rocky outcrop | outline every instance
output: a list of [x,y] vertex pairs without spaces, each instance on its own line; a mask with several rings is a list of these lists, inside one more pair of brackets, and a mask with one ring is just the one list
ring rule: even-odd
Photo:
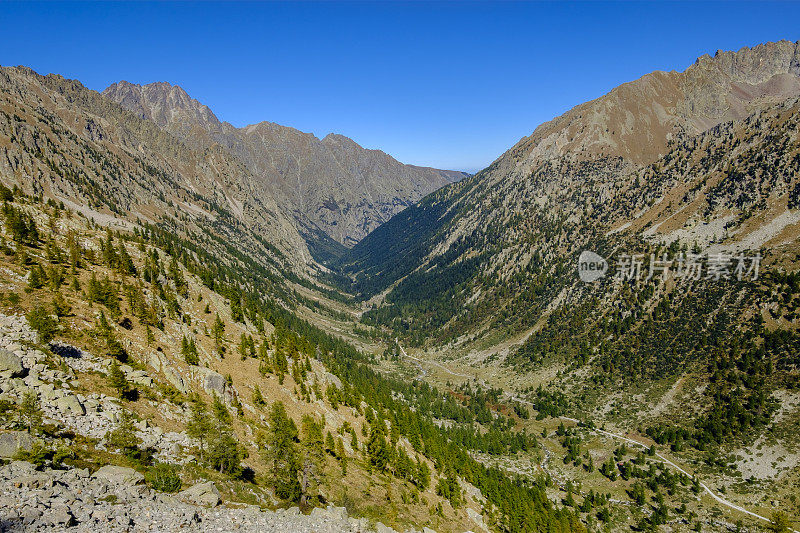
[[23,371],[22,361],[17,355],[5,349],[0,349],[0,373],[8,373],[10,377],[18,377],[22,375]]
[[[0,315],[0,349],[4,349],[16,357],[22,366],[25,378],[13,377],[0,373],[0,398],[18,404],[26,393],[33,392],[37,395],[46,422],[62,426],[83,436],[102,440],[98,448],[104,449],[102,441],[108,432],[116,427],[124,410],[116,398],[96,393],[84,394],[73,392],[72,385],[76,372],[107,372],[109,361],[64,343],[51,344],[52,351],[66,364],[67,371],[50,369],[44,363],[47,355],[27,344],[36,337],[24,317]],[[142,446],[155,449],[158,461],[184,464],[193,458],[185,452],[196,444],[184,432],[170,432],[142,421],[137,423],[137,435],[142,441]],[[180,408],[149,400],[166,418],[185,419],[186,413]],[[126,365],[120,365],[129,380],[140,383],[149,383],[153,380],[146,372],[134,369]],[[11,445],[9,440],[5,447],[10,449]]]
[[123,486],[126,485],[136,485],[144,481],[144,476],[140,473],[131,468],[111,465],[106,465],[97,470],[92,476],[94,479],[103,480],[111,484]]
[[0,468],[0,531],[32,532],[36,531],[65,530],[80,532],[199,531],[227,532],[232,531],[279,533],[309,532],[328,533],[373,531],[366,520],[350,518],[344,508],[315,509],[309,516],[301,514],[296,507],[287,510],[265,511],[256,506],[232,507],[219,507],[220,495],[212,483],[200,483],[174,496],[154,492],[141,483],[141,474],[126,468],[105,466],[93,474],[84,469],[38,471],[31,463],[17,461]]
[[30,450],[33,443],[33,439],[29,433],[22,431],[5,431],[0,433],[0,457],[9,458],[14,456],[21,450]]
[[215,507],[222,503],[222,499],[219,491],[212,481],[195,485],[181,492],[177,495],[179,499],[191,504],[207,507]]

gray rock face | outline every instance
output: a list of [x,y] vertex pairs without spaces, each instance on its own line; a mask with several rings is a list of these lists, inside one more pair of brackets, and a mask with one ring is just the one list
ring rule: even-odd
[[239,129],[219,120],[208,107],[193,99],[182,88],[161,82],[142,86],[123,81],[109,86],[102,94],[143,118],[147,118],[196,149],[205,150],[217,143],[243,164],[255,178],[249,186],[256,197],[274,197],[282,211],[295,219],[298,230],[308,238],[319,232],[346,246],[353,245],[373,229],[427,194],[449,183],[463,179],[464,173],[402,164],[382,151],[365,149],[344,135],[330,134],[320,140],[314,135],[266,121]]
[[178,371],[173,368],[164,366],[162,369],[164,375],[169,382],[177,389],[182,393],[186,394],[190,391],[185,381]]
[[21,358],[8,350],[0,348],[0,372],[6,371],[11,373],[11,376],[15,376],[18,377],[23,375],[24,370],[22,363]]
[[113,465],[107,465],[102,467],[93,474],[92,478],[103,480],[115,485],[135,485],[144,481],[144,476],[140,473],[131,468],[115,466]]
[[188,503],[209,507],[215,507],[221,503],[222,499],[219,491],[216,487],[213,482],[208,482],[197,484],[179,493],[178,498]]
[[75,396],[71,395],[67,395],[55,400],[55,405],[60,411],[74,415],[81,416],[85,414],[85,408]]
[[7,432],[0,432],[0,457],[12,457],[20,450],[30,450],[34,441],[27,432],[21,431],[9,431]]
[[210,395],[216,395],[221,397],[224,395],[226,387],[226,380],[222,375],[216,372],[207,369],[203,381],[203,389]]

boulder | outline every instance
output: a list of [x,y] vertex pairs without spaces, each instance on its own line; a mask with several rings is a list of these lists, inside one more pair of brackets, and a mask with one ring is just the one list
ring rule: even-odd
[[22,376],[24,372],[21,358],[8,350],[0,348],[0,372],[6,371],[10,372],[12,376]]
[[329,505],[327,508],[314,508],[311,513],[311,516],[321,519],[344,521],[348,519],[348,514],[346,508]]
[[183,378],[174,368],[168,367],[162,367],[164,375],[169,382],[177,389],[184,394],[188,394],[189,390]]
[[226,380],[221,374],[207,369],[203,382],[203,388],[208,394],[212,396],[216,395],[222,397],[224,394],[226,386]]
[[219,490],[215,486],[213,482],[207,482],[205,483],[197,484],[185,490],[178,493],[178,498],[188,503],[204,506],[215,507],[219,505],[222,501]]
[[24,461],[14,461],[2,468],[2,474],[5,479],[12,479],[23,476],[30,475],[36,472],[36,467],[31,463]]
[[8,458],[12,457],[20,450],[30,450],[33,443],[33,439],[27,432],[21,431],[0,432],[0,457],[4,457]]
[[130,373],[128,379],[137,385],[147,387],[152,387],[154,384],[153,380],[145,371],[137,370]]
[[43,383],[39,388],[39,390],[42,400],[46,402],[53,402],[57,397],[57,393],[55,392],[55,388],[53,384],[47,383]]
[[72,514],[66,506],[60,506],[58,507],[52,508],[44,513],[40,521],[44,525],[54,527],[60,526],[63,527],[70,527],[76,525],[76,522]]
[[113,485],[135,485],[144,481],[144,476],[140,473],[131,468],[110,465],[106,465],[97,470],[92,477],[96,479],[104,480]]
[[158,352],[151,352],[148,356],[148,363],[158,372],[159,372],[168,364],[164,355]]
[[66,395],[56,400],[55,403],[56,408],[63,413],[81,416],[85,414],[85,410],[78,398],[72,395]]

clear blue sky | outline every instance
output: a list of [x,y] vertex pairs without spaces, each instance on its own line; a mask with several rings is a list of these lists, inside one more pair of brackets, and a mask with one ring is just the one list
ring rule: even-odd
[[96,91],[121,78],[138,84],[165,80],[182,86],[221,118],[238,126],[268,120],[324,136],[331,131],[347,135],[366,147],[382,149],[403,162],[474,171],[485,166],[536,126],[572,107],[653,70],[684,70],[698,55],[780,39],[800,40],[800,3],[586,3],[334,3],[130,3],[41,4],[0,2],[0,65],[26,64],[41,73],[55,72],[79,80]]

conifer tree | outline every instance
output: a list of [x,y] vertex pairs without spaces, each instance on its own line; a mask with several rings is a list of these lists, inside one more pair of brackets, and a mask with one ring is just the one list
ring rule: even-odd
[[204,402],[198,398],[195,398],[191,406],[191,417],[186,429],[189,436],[199,441],[200,455],[201,461],[204,460],[205,446],[213,427],[212,422]]
[[216,349],[218,353],[222,354],[222,345],[224,341],[225,325],[217,312],[214,323],[212,327],[212,336],[214,340]]
[[295,440],[298,435],[296,425],[287,415],[284,404],[280,401],[273,403],[269,417],[270,428],[263,457],[268,464],[270,480],[276,494],[282,499],[294,501],[299,498],[301,491],[298,475],[299,461],[297,446]]
[[130,388],[130,385],[125,375],[116,359],[112,359],[109,369],[108,378],[109,385],[114,389],[120,398],[124,398],[127,394]]
[[301,463],[301,505],[307,505],[310,497],[314,495],[322,479],[325,452],[322,431],[322,425],[306,414],[302,420]]
[[210,466],[222,473],[233,475],[238,475],[241,470],[242,451],[233,431],[232,421],[230,413],[220,398],[215,396],[213,407],[213,414],[212,431],[208,439],[208,451],[207,460]]
[[136,433],[136,429],[134,423],[134,417],[130,411],[123,410],[119,421],[116,428],[110,431],[106,435],[106,440],[111,447],[122,451],[124,455],[131,457],[135,456],[141,443],[141,441]]
[[258,385],[257,384],[254,388],[252,401],[255,407],[262,408],[267,404],[262,394]]
[[193,365],[197,365],[199,362],[199,358],[196,343],[193,337],[188,339],[183,335],[181,346],[181,352],[187,364]]
[[384,470],[389,460],[389,449],[385,439],[382,422],[379,421],[372,426],[370,436],[366,446],[366,450],[370,465],[380,472]]
[[340,436],[336,442],[336,454],[341,466],[342,472],[342,476],[345,476],[347,473],[347,463],[348,459],[342,438]]
[[329,430],[326,435],[325,442],[325,446],[327,451],[329,451],[332,455],[336,456],[337,452],[336,445],[333,436]]
[[36,392],[31,390],[24,394],[18,413],[18,417],[21,424],[24,425],[28,433],[31,433],[38,429],[41,425],[43,417]]

